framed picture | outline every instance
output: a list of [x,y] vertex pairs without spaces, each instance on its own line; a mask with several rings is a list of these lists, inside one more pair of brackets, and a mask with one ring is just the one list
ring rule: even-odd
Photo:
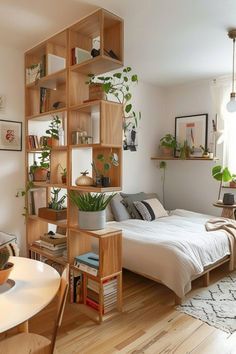
[[[183,144],[186,142],[192,151],[191,155],[197,157],[202,157],[202,150],[200,146],[207,148],[208,126],[208,114],[199,114],[195,115],[175,117],[175,137],[178,143]],[[178,151],[176,151],[175,155],[177,158]]]
[[21,122],[5,120],[0,120],[0,150],[17,151],[22,151],[22,124]]

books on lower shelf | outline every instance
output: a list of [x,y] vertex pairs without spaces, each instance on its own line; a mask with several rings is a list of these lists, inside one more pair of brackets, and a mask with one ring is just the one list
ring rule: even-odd
[[75,257],[74,261],[74,265],[80,269],[80,270],[88,273],[94,276],[96,276],[98,275],[99,263],[99,256],[94,253],[90,252],[83,254]]
[[63,252],[66,250],[67,246],[66,242],[63,243],[58,245],[54,245],[49,243],[42,240],[37,240],[32,244],[34,245],[41,248],[42,249],[49,255],[56,257],[59,257],[63,256]]
[[70,273],[70,290],[71,288],[70,297],[70,302],[73,303],[82,303],[83,299],[83,276],[81,272],[72,270]]
[[40,87],[40,113],[44,113],[50,110],[50,89],[42,87]]
[[79,64],[83,62],[84,61],[91,59],[92,57],[90,52],[81,48],[77,47],[71,49],[71,65]]
[[[103,307],[102,311],[104,314],[116,308],[117,307],[118,293],[118,282],[117,277],[113,277],[115,278],[108,279],[104,281],[103,280],[102,286],[102,290],[101,288],[103,299]],[[86,304],[96,310],[99,311],[101,305],[99,304],[99,300],[100,284],[96,281],[92,279],[88,278],[87,283],[87,291]]]

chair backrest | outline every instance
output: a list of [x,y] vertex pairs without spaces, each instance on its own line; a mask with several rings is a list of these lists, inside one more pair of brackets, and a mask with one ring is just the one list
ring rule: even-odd
[[63,272],[61,278],[60,288],[58,294],[58,298],[57,311],[55,324],[51,342],[51,349],[50,354],[53,354],[54,349],[58,330],[61,325],[64,311],[68,292],[69,286],[69,281],[68,283],[69,275],[69,266],[67,266]]

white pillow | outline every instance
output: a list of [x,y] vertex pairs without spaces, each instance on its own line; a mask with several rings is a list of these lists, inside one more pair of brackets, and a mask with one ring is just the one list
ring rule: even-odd
[[133,203],[140,214],[143,220],[150,221],[155,220],[155,219],[168,216],[168,214],[167,212],[159,201],[158,199],[154,198],[153,199],[149,199],[141,201],[138,201]]

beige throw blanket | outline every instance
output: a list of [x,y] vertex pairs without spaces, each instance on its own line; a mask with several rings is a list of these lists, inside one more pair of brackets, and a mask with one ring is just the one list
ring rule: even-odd
[[231,219],[221,218],[215,218],[207,221],[205,225],[207,231],[214,231],[221,230],[225,231],[228,237],[230,244],[231,251],[230,262],[230,270],[234,270],[236,267],[236,221]]

